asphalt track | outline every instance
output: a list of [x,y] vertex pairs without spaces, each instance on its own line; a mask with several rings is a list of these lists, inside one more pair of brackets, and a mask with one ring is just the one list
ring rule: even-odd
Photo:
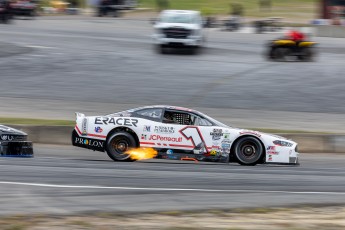
[[[225,32],[214,29],[207,30],[207,46],[200,55],[191,55],[177,51],[167,55],[160,55],[154,52],[151,39],[152,27],[147,20],[126,20],[110,18],[76,17],[43,17],[36,20],[17,20],[11,25],[0,24],[0,38],[2,58],[0,60],[1,83],[0,88],[0,107],[6,107],[1,116],[31,117],[53,119],[73,119],[75,111],[91,114],[109,113],[138,106],[156,104],[167,104],[197,108],[231,125],[250,128],[261,127],[268,128],[336,132],[345,132],[345,123],[343,117],[345,111],[344,76],[345,67],[343,63],[345,47],[343,39],[313,38],[320,43],[320,54],[316,62],[268,62],[264,57],[264,46],[268,40],[278,37],[281,34],[263,34],[259,35]],[[20,55],[5,55],[7,50],[13,50],[13,45],[31,52],[24,52]]]
[[297,167],[286,166],[260,165],[253,167],[246,167],[235,164],[203,163],[155,159],[137,162],[113,162],[103,153],[90,151],[67,146],[35,145],[36,157],[30,159],[0,158],[0,191],[1,215],[18,214],[67,214],[93,212],[150,212],[157,211],[180,210],[227,209],[239,208],[305,205],[345,204],[345,157],[340,155],[321,155],[303,154],[301,158],[301,166]]
[[[73,119],[74,110],[90,114],[105,114],[132,107],[153,104],[169,104],[197,108],[227,123],[237,126],[345,132],[344,114],[345,110],[344,46],[343,39],[315,38],[320,44],[321,53],[316,62],[309,63],[303,62],[276,63],[267,62],[262,55],[264,42],[277,36],[273,34],[255,35],[223,32],[215,30],[208,31],[208,45],[199,56],[194,56],[178,52],[165,55],[155,54],[149,35],[153,32],[147,20],[128,20],[84,18],[65,19],[56,17],[17,21],[10,25],[0,25],[0,78],[0,108],[0,116],[30,117],[52,119]],[[130,163],[113,163],[105,154],[64,146],[45,146],[35,145],[36,157],[31,159],[0,158],[0,188],[1,214],[36,213],[52,213],[63,214],[94,211],[147,211],[225,208],[311,204],[343,204],[345,199],[344,155],[301,155],[301,167],[259,165],[255,167],[245,167],[234,164],[200,163],[153,160]]]

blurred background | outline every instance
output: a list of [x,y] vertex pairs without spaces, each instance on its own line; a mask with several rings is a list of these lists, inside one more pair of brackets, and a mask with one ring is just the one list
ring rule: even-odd
[[[96,212],[93,216],[115,218],[113,213],[154,212],[164,211],[163,220],[184,216],[184,223],[166,227],[185,229],[261,229],[270,226],[274,229],[326,229],[331,223],[334,229],[344,229],[344,184],[345,120],[345,74],[345,0],[90,0],[50,1],[0,0],[0,122],[26,131],[34,142],[36,157],[32,159],[3,159],[0,179],[3,220],[8,227],[32,228],[43,219],[28,223],[20,217],[13,223],[13,215],[44,214],[82,215],[79,213]],[[229,125],[295,136],[302,147],[302,166],[294,168],[260,166],[256,168],[231,167],[227,165],[182,163],[177,164],[154,162],[116,165],[105,156],[69,147],[70,134],[64,132],[74,127],[76,111],[91,115],[108,114],[136,107],[155,104],[163,104],[187,107],[199,110]],[[64,228],[110,229],[120,222],[119,229],[124,229],[126,221],[135,220],[135,215],[100,226],[96,224],[106,220],[65,219],[56,225]],[[103,188],[120,186],[141,187],[183,188],[187,191],[116,190]],[[131,224],[129,229],[163,229],[156,217],[143,216],[159,223],[145,226],[143,220]],[[239,219],[240,226],[228,220],[239,218],[245,212],[251,212],[253,223],[246,225],[246,219]],[[304,213],[311,222],[291,222],[300,214],[298,210]],[[202,212],[194,219],[184,210],[219,210]],[[32,184],[51,183],[62,187],[36,187]],[[181,18],[179,13],[164,14],[165,10],[186,10]],[[195,221],[206,216],[213,216],[202,223]],[[204,191],[213,188],[226,190],[226,192]],[[224,222],[218,218],[225,213],[229,214]],[[46,221],[53,223],[56,219],[48,215]],[[271,223],[272,212],[279,217]],[[101,187],[72,187],[77,186],[96,185]],[[312,205],[302,211],[297,207]],[[277,209],[287,205],[293,209]],[[48,137],[47,132],[60,134]],[[329,208],[314,209],[315,205]],[[187,189],[201,189],[194,193]],[[214,220],[221,224],[211,226]],[[189,10],[197,11],[194,17]],[[257,225],[266,220],[268,224]],[[337,221],[331,218],[336,213]],[[338,207],[327,207],[336,203]]]

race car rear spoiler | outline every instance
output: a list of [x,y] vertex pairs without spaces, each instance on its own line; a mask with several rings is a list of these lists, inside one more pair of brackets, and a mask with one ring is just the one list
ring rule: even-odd
[[75,112],[76,118],[77,121],[78,119],[79,118],[85,117],[85,114],[77,112]]

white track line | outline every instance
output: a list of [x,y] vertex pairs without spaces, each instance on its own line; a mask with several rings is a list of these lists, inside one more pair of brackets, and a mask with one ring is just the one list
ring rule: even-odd
[[27,186],[43,187],[58,188],[73,188],[96,189],[102,189],[125,190],[135,190],[158,191],[183,191],[206,192],[210,192],[233,193],[271,193],[294,194],[308,194],[331,195],[345,195],[345,192],[329,192],[313,191],[315,192],[309,191],[290,191],[268,190],[231,190],[209,189],[201,189],[179,188],[159,188],[137,187],[125,187],[103,186],[98,186],[76,185],[59,185],[53,184],[31,183],[13,182],[7,181],[0,181],[0,184],[18,185]]
[[25,46],[31,48],[46,49],[57,49],[57,47],[42,46],[36,45],[27,45]]

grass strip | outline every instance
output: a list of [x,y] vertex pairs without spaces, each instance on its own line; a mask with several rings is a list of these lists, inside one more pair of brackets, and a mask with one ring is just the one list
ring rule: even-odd
[[171,230],[182,230],[207,229],[211,230],[248,229],[271,229],[290,230],[295,229],[304,230],[325,229],[342,230],[345,226],[345,209],[344,205],[299,205],[294,207],[278,207],[272,208],[268,207],[235,209],[224,210],[220,209],[208,210],[159,212],[129,213],[101,213],[97,212],[71,215],[27,215],[5,216],[0,217],[1,229],[31,230],[42,229],[63,229],[67,230],[82,229],[88,230],[89,229],[137,229],[150,230],[154,229]]
[[[290,0],[286,1],[280,0],[271,0],[271,6],[267,8],[260,8],[260,1],[256,0],[186,0],[168,0],[168,8],[172,9],[193,10],[199,10],[205,15],[229,15],[231,11],[231,4],[240,4],[242,7],[244,16],[249,17],[279,17],[299,19],[312,19],[316,17],[319,11],[318,9],[320,6],[320,1],[316,0]],[[158,7],[157,0],[140,0],[140,7],[157,9]]]

